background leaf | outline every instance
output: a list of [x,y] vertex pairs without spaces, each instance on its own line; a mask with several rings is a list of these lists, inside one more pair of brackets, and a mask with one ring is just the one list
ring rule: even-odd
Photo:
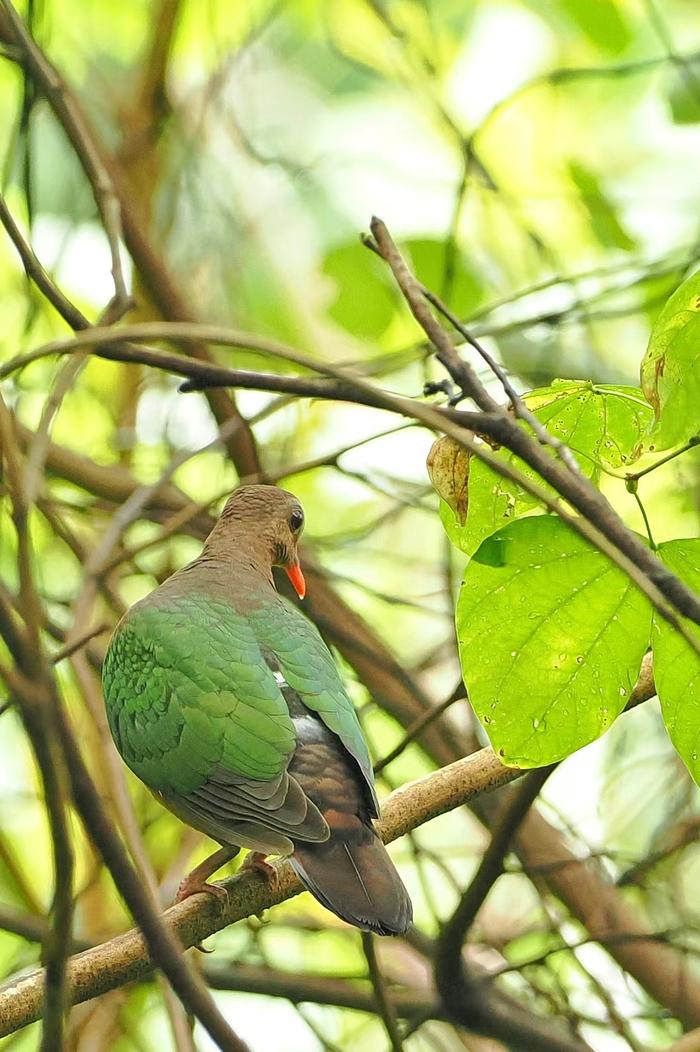
[[671,85],[669,93],[669,101],[672,118],[675,123],[680,124],[698,123],[700,119],[700,61],[696,60],[685,63],[683,68],[673,68],[671,75]]
[[538,517],[511,524],[486,540],[467,566],[457,606],[457,628],[462,669],[472,705],[492,744],[506,763],[533,768],[561,759],[601,735],[622,711],[637,678],[643,654],[649,644],[650,605],[620,570],[555,517]]
[[[334,281],[334,289],[328,309],[329,316],[338,324],[359,337],[378,339],[390,324],[397,307],[397,298],[387,279],[386,274],[356,238],[350,242],[332,249],[326,256],[322,268],[324,273]],[[358,289],[362,289],[362,301],[358,303]]]
[[595,45],[612,54],[618,53],[628,44],[631,35],[630,29],[622,14],[616,0],[587,0],[583,3],[578,0],[558,0],[557,6],[565,12],[569,19],[583,31]]
[[598,240],[603,246],[630,251],[636,247],[636,243],[621,224],[615,206],[605,192],[597,175],[590,169],[576,160],[569,163],[569,172],[573,182],[580,194],[582,203],[588,214],[592,230]]
[[[448,249],[444,241],[425,238],[408,238],[403,243],[403,249],[410,260],[414,271],[429,289],[442,291],[445,280],[445,273],[448,256]],[[449,297],[451,309],[458,315],[467,315],[477,307],[483,299],[484,283],[478,272],[461,253],[457,253],[456,259],[452,263],[454,275],[449,288]]]
[[[669,736],[696,783],[700,784],[700,658],[678,632],[658,614],[654,613],[652,639],[655,684]],[[684,538],[670,541],[660,545],[658,553],[666,565],[696,592],[700,593],[700,538]],[[686,624],[700,640],[700,631],[687,620]]]
[[655,421],[649,432],[645,445],[650,450],[663,450],[685,442],[700,431],[700,304],[700,270],[681,284],[663,308],[652,331],[648,347],[641,366],[641,381],[644,394],[655,409]]

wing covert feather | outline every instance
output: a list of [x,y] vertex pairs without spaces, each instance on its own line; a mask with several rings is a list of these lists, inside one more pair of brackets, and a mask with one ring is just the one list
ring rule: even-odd
[[327,727],[340,738],[341,742],[357,763],[369,792],[376,816],[379,809],[374,783],[372,763],[362,729],[353,704],[347,693],[334,659],[316,627],[283,597],[278,597],[278,601],[251,612],[250,619],[260,643],[273,654],[287,683],[300,697],[305,706],[319,715]]

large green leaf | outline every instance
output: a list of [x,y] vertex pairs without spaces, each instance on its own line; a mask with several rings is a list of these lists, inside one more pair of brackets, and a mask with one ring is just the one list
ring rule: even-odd
[[620,468],[632,459],[634,447],[651,418],[651,411],[638,388],[630,386],[596,385],[589,381],[555,380],[550,387],[533,391],[527,397],[527,404],[554,435],[582,455],[582,468],[590,474],[594,474],[596,461],[612,468]]
[[557,518],[542,516],[513,523],[485,540],[467,567],[458,601],[456,619],[462,669],[471,703],[491,742],[506,763],[524,767],[540,766],[563,758],[602,734],[623,709],[635,683],[650,634],[650,605],[625,574]]
[[648,347],[641,366],[642,390],[655,410],[655,421],[649,430],[645,445],[649,449],[663,450],[685,442],[700,431],[700,270],[680,285],[667,302],[654,325]]
[[[523,397],[527,405],[554,436],[567,444],[578,454],[582,471],[588,477],[597,479],[600,464],[616,470],[633,460],[633,453],[652,418],[652,411],[638,388],[592,384],[586,381],[555,380],[551,386],[533,391]],[[524,490],[499,476],[483,463],[472,458],[469,475],[466,521],[458,521],[448,506],[441,509],[442,520],[450,539],[468,554],[472,554],[487,535],[536,508],[538,502]],[[503,450],[496,455],[522,471],[530,479],[541,481],[536,473],[510,452]]]
[[[665,723],[672,741],[695,781],[700,785],[700,658],[680,634],[659,615],[655,613],[652,636],[655,685],[660,702]],[[700,538],[673,540],[660,545],[658,553],[667,566],[690,587],[700,594]],[[687,621],[687,626],[700,639],[700,630]]]

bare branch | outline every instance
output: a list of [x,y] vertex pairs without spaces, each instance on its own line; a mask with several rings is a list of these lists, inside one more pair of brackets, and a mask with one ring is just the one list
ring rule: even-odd
[[375,938],[371,932],[362,932],[362,939],[363,948],[368,967],[368,972],[374,991],[376,1006],[384,1024],[392,1052],[404,1052],[404,1047],[398,1027],[395,1009],[390,999],[385,980],[376,953]]
[[526,1029],[525,1021],[518,1018],[519,1010],[509,1013],[503,1012],[502,1007],[493,1004],[483,986],[468,970],[462,958],[462,948],[466,935],[489,892],[504,869],[505,857],[516,833],[555,765],[551,765],[529,774],[504,811],[474,877],[462,896],[453,914],[442,929],[435,952],[435,979],[437,988],[449,1013],[463,1024],[489,1036],[493,1036],[526,1052],[554,1052],[550,1033],[542,1031],[539,1025]]
[[[694,650],[700,652],[700,643],[675,614],[672,607],[692,618],[696,606],[700,617],[700,599],[660,562],[621,521],[602,494],[585,479],[576,478],[566,468],[549,457],[532,438],[524,433],[502,408],[496,407],[497,412],[471,415],[477,432],[488,433],[516,453],[583,514],[576,516],[568,512],[560,499],[551,496],[549,491],[497,456],[463,427],[457,426],[438,408],[390,394],[356,374],[334,365],[316,360],[288,348],[276,347],[275,355],[302,367],[318,371],[370,394],[377,406],[421,422],[432,429],[450,435],[497,474],[517,484],[591,543],[626,573],[653,604],[662,616],[672,624]],[[208,343],[217,338],[230,343],[230,334],[225,330],[172,324],[167,326],[171,336],[201,337],[204,330],[208,331]],[[94,331],[65,342],[74,347],[94,339]],[[145,331],[140,327],[123,327],[124,334]],[[110,342],[115,334],[107,329],[104,342]],[[446,337],[444,330],[433,320],[433,326]],[[455,379],[463,373],[455,367]],[[488,405],[496,404],[485,394]]]
[[[44,948],[47,962],[41,1047],[41,1052],[49,1052],[62,1046],[67,983],[66,963],[73,919],[73,886],[74,858],[67,813],[68,773],[57,739],[55,715],[57,705],[49,666],[41,644],[41,606],[35,586],[28,521],[30,511],[10,412],[0,395],[0,448],[4,453],[17,542],[20,584],[25,631],[19,647],[17,674],[4,669],[4,676],[15,699],[20,702],[20,712],[40,771],[53,848],[54,884],[51,925],[47,932]],[[10,642],[16,642],[11,631]]]
[[[351,380],[342,378],[335,381],[308,376],[296,376],[237,369],[137,345],[140,341],[165,340],[175,343],[202,343],[253,350],[292,362],[315,372],[323,372],[322,364],[279,342],[230,329],[196,323],[170,322],[146,322],[114,328],[93,327],[71,339],[57,340],[12,359],[0,367],[0,380],[38,360],[55,355],[70,354],[83,349],[94,350],[95,356],[111,360],[144,365],[188,378],[181,390],[192,391],[218,387],[229,387],[267,391],[324,400],[347,401],[385,409],[381,399],[373,396],[371,387],[360,391]],[[465,427],[489,434],[489,416],[435,406],[437,412]],[[408,411],[414,401],[405,397],[402,401]]]

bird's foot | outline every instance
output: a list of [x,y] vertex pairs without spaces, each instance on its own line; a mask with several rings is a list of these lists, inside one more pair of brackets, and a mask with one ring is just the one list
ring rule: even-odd
[[275,884],[277,877],[277,872],[275,868],[266,861],[266,855],[261,852],[251,851],[246,858],[239,870],[239,874],[247,872],[256,874],[270,884]]
[[228,891],[222,885],[208,882],[206,880],[198,879],[193,880],[194,872],[185,877],[180,884],[175,899],[176,904],[183,901],[195,894],[204,893],[211,895],[219,901],[223,905],[228,899]]
[[236,855],[239,849],[231,846],[221,848],[208,857],[187,875],[183,879],[178,888],[175,901],[180,902],[196,893],[206,893],[215,897],[223,908],[228,899],[228,893],[225,887],[218,884],[208,883],[208,878]]

